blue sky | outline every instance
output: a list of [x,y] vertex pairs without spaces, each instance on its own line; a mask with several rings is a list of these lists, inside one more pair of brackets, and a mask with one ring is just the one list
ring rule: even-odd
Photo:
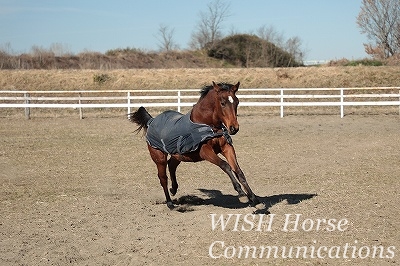
[[[188,47],[190,37],[199,19],[199,11],[206,11],[209,1],[195,0],[117,0],[111,1],[91,0],[0,0],[0,48],[11,47],[13,53],[29,53],[34,45],[48,49],[53,44],[58,43],[71,52],[78,53],[85,50],[103,52],[111,49],[133,47],[148,50],[156,50],[158,46],[157,34],[161,24],[174,30],[174,40],[182,50]],[[272,26],[287,38],[299,36],[303,43],[303,48],[307,51],[305,60],[357,59],[367,57],[363,45],[367,40],[365,35],[361,34],[356,22],[356,18],[360,10],[361,0],[227,0],[230,6],[230,16],[223,22],[223,31],[227,34],[232,31],[242,33],[254,33],[262,26]]]

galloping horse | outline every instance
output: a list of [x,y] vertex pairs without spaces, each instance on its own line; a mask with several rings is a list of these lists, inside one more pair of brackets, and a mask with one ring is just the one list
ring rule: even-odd
[[[237,161],[235,152],[230,135],[236,134],[239,130],[239,124],[237,120],[237,109],[239,101],[236,96],[240,83],[239,81],[236,85],[212,82],[212,86],[205,86],[201,91],[201,96],[190,112],[186,115],[173,111],[167,111],[153,118],[144,107],[140,107],[137,111],[128,115],[130,121],[136,123],[139,127],[136,131],[145,130],[148,147],[151,157],[157,167],[159,180],[165,194],[167,207],[174,208],[169,192],[173,195],[177,193],[178,186],[176,175],[176,169],[181,162],[196,162],[206,160],[218,166],[229,176],[234,188],[238,193],[240,202],[245,203],[251,200],[251,205],[255,206],[260,203],[257,197],[252,191]],[[168,191],[168,179],[166,171],[168,167],[172,183],[172,188]],[[227,161],[220,158],[219,153],[223,155]],[[246,192],[246,194],[242,189],[241,184]]]

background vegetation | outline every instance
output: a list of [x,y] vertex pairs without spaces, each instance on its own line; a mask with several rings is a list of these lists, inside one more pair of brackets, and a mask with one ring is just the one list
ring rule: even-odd
[[192,68],[247,67],[289,67],[302,65],[302,62],[296,61],[295,57],[288,52],[274,44],[262,39],[256,35],[242,34],[238,34],[227,37],[215,42],[204,48],[195,50],[190,50],[146,51],[134,48],[129,48],[109,50],[104,54],[96,52],[85,51],[77,55],[67,54],[58,55],[57,51],[52,48],[48,49],[35,47],[30,54],[14,55],[0,50],[0,69],[119,69],[142,68]]
[[326,87],[330,88],[343,87],[400,86],[400,68],[386,66],[374,67],[358,65],[353,67],[346,66],[281,68],[184,68],[162,69],[88,70],[0,70],[0,90],[104,90],[113,89],[117,90],[152,89],[198,89],[205,85],[209,85],[213,81],[223,81],[232,83],[241,81],[241,88],[304,88]]

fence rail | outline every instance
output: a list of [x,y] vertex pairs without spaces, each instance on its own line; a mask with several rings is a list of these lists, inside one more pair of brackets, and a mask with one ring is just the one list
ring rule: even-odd
[[[132,108],[136,108],[141,106],[150,107],[175,107],[179,111],[184,107],[193,106],[199,97],[198,90],[185,89],[187,90],[115,90],[93,91],[0,91],[0,108],[24,108],[26,117],[30,118],[30,108],[68,108],[79,109],[80,117],[83,118],[83,109],[88,108],[126,108],[129,114]],[[240,100],[240,106],[267,107],[280,107],[280,116],[284,117],[284,107],[319,106],[335,106],[340,107],[340,116],[344,117],[344,106],[399,106],[399,114],[400,112],[400,87],[365,87],[363,88],[295,88],[241,89],[238,97]]]

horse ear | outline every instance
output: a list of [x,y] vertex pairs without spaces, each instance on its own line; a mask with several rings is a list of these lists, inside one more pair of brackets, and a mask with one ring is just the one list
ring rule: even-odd
[[218,93],[220,91],[220,87],[213,81],[212,80],[212,84],[215,91],[216,92]]
[[240,85],[240,82],[237,83],[237,84],[232,87],[232,90],[235,94],[238,90]]

